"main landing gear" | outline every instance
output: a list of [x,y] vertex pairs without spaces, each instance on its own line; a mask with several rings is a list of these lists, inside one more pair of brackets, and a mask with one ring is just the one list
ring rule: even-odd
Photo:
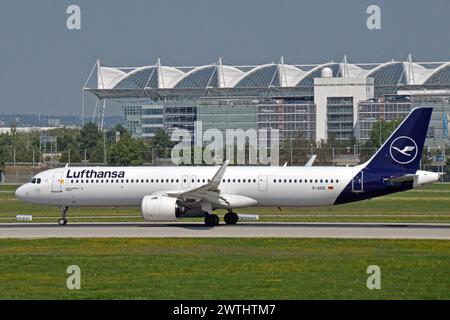
[[66,225],[68,220],[67,219],[67,215],[68,207],[61,207],[60,210],[61,214],[61,218],[58,219],[58,223],[60,226],[65,225]]
[[215,214],[207,214],[205,217],[204,221],[206,226],[211,227],[213,227],[219,225],[220,220],[218,216]]
[[225,213],[224,220],[226,224],[235,225],[238,221],[239,220],[239,216],[234,212],[230,210],[226,214]]
[[[205,225],[209,227],[213,227],[219,225],[220,220],[218,216],[215,214],[206,214],[204,221],[205,221]],[[238,214],[230,210],[229,210],[227,214],[225,214],[224,219],[225,223],[229,225],[234,225],[238,222],[239,218]]]

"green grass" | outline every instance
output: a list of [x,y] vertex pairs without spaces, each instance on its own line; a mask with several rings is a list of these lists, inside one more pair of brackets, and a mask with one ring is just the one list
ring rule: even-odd
[[[435,184],[422,188],[364,201],[335,206],[331,206],[311,208],[284,208],[280,211],[276,208],[247,208],[236,210],[240,213],[260,214],[260,221],[323,222],[433,222],[450,223],[450,184]],[[54,222],[59,216],[59,210],[53,207],[40,206],[23,203],[14,198],[14,192],[16,186],[0,186],[0,222],[14,222],[16,214],[33,214],[34,221],[47,222]],[[140,208],[70,208],[69,213],[70,220],[75,222],[86,221],[142,221],[140,214]],[[223,215],[224,211],[217,211]],[[96,217],[87,219],[82,217],[91,217]]]
[[[0,240],[0,299],[242,299],[450,299],[450,241],[427,240],[347,240],[325,239],[98,239],[48,239],[44,240]],[[81,290],[67,290],[66,285],[66,270],[69,265],[78,265],[81,269]],[[378,265],[381,269],[381,290],[368,290],[366,286],[367,277],[366,270],[369,265]]]
[[11,192],[16,190],[18,186],[19,185],[11,185],[7,184],[9,185],[0,184],[0,191],[11,191]]

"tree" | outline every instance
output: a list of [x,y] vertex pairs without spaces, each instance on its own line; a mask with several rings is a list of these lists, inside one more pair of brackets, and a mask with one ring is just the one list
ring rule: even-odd
[[174,148],[175,142],[171,141],[170,137],[162,130],[160,130],[155,133],[155,135],[151,140],[151,146],[154,151],[156,157],[162,157],[166,158],[166,157],[170,156],[170,151],[167,150]]
[[[105,144],[103,138],[102,138],[98,140],[96,145],[94,149],[92,149],[90,156],[90,162],[95,163],[103,163],[105,160],[105,154],[104,156],[105,150],[108,156],[110,147],[107,142]],[[107,163],[107,158],[106,161]]]
[[78,139],[80,151],[84,153],[84,150],[86,150],[86,153],[89,159],[93,150],[97,145],[98,141],[102,138],[102,134],[101,133],[98,129],[97,125],[91,122],[85,124],[81,130]]
[[122,136],[129,133],[126,128],[122,125],[120,124],[116,124],[113,128],[107,131],[107,136],[106,136],[108,141],[115,141],[116,137],[116,133],[119,132],[120,136]]
[[115,165],[127,166],[131,165],[133,166],[142,165],[145,161],[145,155],[150,149],[147,143],[141,139],[137,139],[133,138],[130,134],[127,133],[120,137],[122,138],[116,143],[111,148],[110,162]]
[[361,151],[361,161],[367,161],[372,155],[374,148],[379,149],[381,146],[400,124],[403,120],[403,118],[399,119],[395,119],[390,121],[381,120],[375,123],[374,124],[371,131],[369,136],[369,140],[364,144],[364,148]]
[[171,148],[174,146],[174,142],[170,139],[169,135],[162,130],[158,130],[155,134],[155,135],[151,140],[151,144],[152,148],[156,148],[160,149]]
[[6,160],[7,162],[8,153],[6,149],[6,147],[2,146],[0,148],[0,173],[4,167]]
[[380,120],[374,124],[370,133],[369,140],[369,144],[373,147],[379,148],[387,139],[398,126],[399,126],[403,119],[395,119],[390,121]]
[[310,157],[311,149],[311,145],[316,144],[312,141],[304,138],[303,132],[297,132],[294,136],[286,138],[283,143],[281,147],[280,154],[280,165],[282,165],[286,162],[288,162],[292,165],[304,165]]

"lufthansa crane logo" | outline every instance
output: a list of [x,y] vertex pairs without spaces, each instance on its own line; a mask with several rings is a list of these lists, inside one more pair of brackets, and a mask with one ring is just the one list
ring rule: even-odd
[[418,151],[417,145],[415,141],[409,137],[405,136],[400,136],[394,140],[391,144],[390,149],[390,155],[394,161],[400,164],[407,164],[413,161],[417,157]]

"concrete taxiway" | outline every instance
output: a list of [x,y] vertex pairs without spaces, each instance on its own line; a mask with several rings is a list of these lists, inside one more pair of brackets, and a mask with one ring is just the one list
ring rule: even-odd
[[445,239],[450,240],[450,224],[431,224],[369,223],[293,223],[251,222],[241,223],[233,226],[227,225],[222,225],[212,228],[205,227],[202,223],[134,223],[70,223],[65,226],[47,223],[6,223],[0,224],[0,238],[78,238],[127,237],[147,238],[162,237],[190,237],[197,238],[220,237],[228,238],[249,237],[256,237],[267,238],[271,237],[284,238],[354,238],[393,239]]

